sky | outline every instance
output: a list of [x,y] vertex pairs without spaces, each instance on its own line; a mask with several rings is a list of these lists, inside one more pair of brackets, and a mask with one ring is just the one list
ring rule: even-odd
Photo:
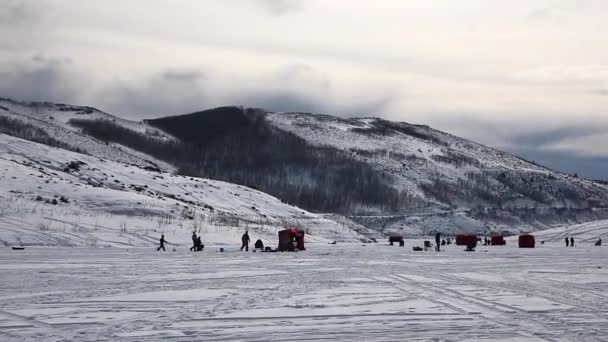
[[93,106],[119,116],[136,119],[187,113],[222,105],[242,105],[276,111],[302,111],[345,116],[374,116],[426,125],[505,150],[558,169],[592,178],[608,179],[608,0],[420,0],[116,0],[94,1],[70,0],[1,0],[0,5],[0,96],[27,101],[49,101]]

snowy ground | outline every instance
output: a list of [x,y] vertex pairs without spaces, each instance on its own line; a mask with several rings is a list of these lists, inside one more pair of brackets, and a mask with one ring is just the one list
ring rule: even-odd
[[214,246],[201,253],[188,253],[183,246],[174,251],[156,253],[153,249],[83,248],[27,248],[23,251],[0,248],[0,341],[296,341],[608,341],[608,284],[607,247],[593,247],[584,242],[573,248],[565,248],[558,242],[547,242],[534,250],[517,249],[512,243],[505,247],[482,247],[472,253],[464,252],[461,247],[450,246],[443,252],[413,252],[411,247],[419,242],[407,241],[405,249],[381,244],[363,246],[359,244],[310,244],[308,251],[297,253],[240,253],[233,247],[223,254]]

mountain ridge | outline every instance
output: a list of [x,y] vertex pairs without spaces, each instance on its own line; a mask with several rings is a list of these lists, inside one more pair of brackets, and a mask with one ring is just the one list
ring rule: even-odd
[[[92,115],[75,115],[70,107],[62,122],[66,129],[110,146],[143,154],[163,169],[186,175],[222,180],[258,189],[313,212],[336,213],[352,217],[353,221],[386,233],[427,233],[440,229],[449,231],[536,230],[567,223],[579,223],[607,217],[608,189],[607,185],[564,174],[518,157],[426,126],[367,117],[341,118],[329,115],[291,112],[279,113],[237,106],[226,106],[213,109],[137,122]],[[388,223],[381,217],[403,217]],[[21,103],[23,112],[29,105]]]

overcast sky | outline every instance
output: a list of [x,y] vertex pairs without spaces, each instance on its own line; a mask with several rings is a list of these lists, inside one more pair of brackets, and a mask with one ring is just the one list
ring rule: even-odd
[[561,168],[597,178],[608,178],[608,0],[417,0],[114,0],[94,1],[72,0],[0,0],[0,97],[91,105],[114,114],[135,119],[190,112],[219,105],[236,104],[266,108],[270,110],[319,112],[346,116],[375,116],[428,125]]

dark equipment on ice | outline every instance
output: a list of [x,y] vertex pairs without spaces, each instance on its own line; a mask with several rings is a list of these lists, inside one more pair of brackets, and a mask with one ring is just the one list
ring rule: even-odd
[[413,251],[423,251],[423,248],[419,247],[420,246],[415,246],[414,248],[413,246]]
[[301,230],[296,228],[289,228],[278,232],[279,242],[278,251],[286,251],[305,250],[304,241],[305,232]]
[[22,247],[12,247],[12,250],[23,250],[26,248]]
[[600,246],[602,245],[602,241],[600,237],[596,242],[595,245],[596,246]]
[[201,237],[199,236],[198,235],[195,246],[196,247],[196,251],[202,251],[204,249],[204,245],[201,240]]
[[535,237],[532,235],[527,233],[523,233],[525,234],[520,235],[518,240],[519,248],[535,248]]
[[402,236],[394,235],[389,237],[389,245],[392,246],[393,246],[394,243],[397,242],[399,243],[399,246],[403,247],[404,245],[404,241]]

